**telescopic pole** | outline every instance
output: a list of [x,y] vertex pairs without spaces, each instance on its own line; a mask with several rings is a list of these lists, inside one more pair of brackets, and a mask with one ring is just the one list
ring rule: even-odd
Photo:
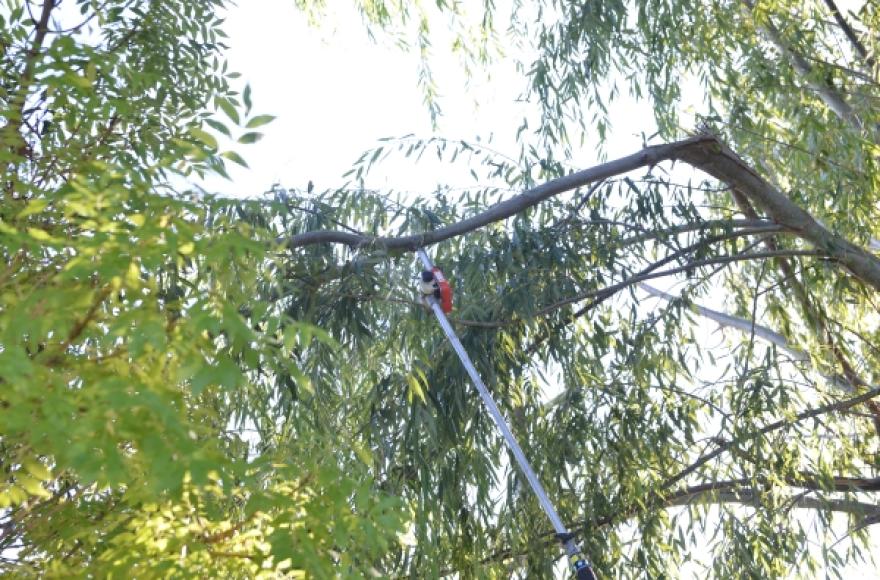
[[[583,556],[572,534],[568,531],[513,434],[500,410],[476,370],[470,358],[456,334],[437,299],[429,294],[426,299],[446,336],[478,391],[480,396],[494,423],[502,435],[507,446],[512,453],[519,468],[525,477],[556,532],[556,536],[563,545],[578,580],[597,580],[590,565]],[[419,248],[417,253],[425,268],[430,271],[434,269],[434,265],[424,249]]]

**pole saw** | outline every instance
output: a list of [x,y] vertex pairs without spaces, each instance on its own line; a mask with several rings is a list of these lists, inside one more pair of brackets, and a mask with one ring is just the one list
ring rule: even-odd
[[527,480],[533,492],[554,528],[556,537],[562,545],[569,559],[577,580],[596,580],[596,576],[574,539],[574,534],[568,531],[513,434],[500,410],[476,370],[472,362],[446,316],[452,309],[453,298],[451,286],[440,269],[433,264],[424,249],[418,248],[417,253],[425,268],[421,276],[420,289],[426,302],[430,306],[446,336],[478,391],[483,402],[497,428],[501,433],[508,448],[512,453],[520,470]]

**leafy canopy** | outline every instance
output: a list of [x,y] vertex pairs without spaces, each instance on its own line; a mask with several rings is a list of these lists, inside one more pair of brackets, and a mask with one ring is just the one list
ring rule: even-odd
[[[421,79],[433,113],[439,112],[429,68],[432,23],[449,17],[460,26],[453,36],[469,67],[492,61],[492,41],[525,45],[523,98],[534,104],[507,159],[483,143],[411,138],[384,141],[353,168],[350,185],[334,191],[303,192],[277,187],[261,198],[234,202],[188,191],[187,179],[245,161],[219,143],[255,143],[270,117],[253,113],[250,93],[224,65],[221,1],[8,2],[0,10],[3,269],[0,273],[0,510],[0,570],[13,575],[121,574],[206,576],[311,575],[432,577],[453,571],[464,577],[551,576],[559,552],[539,507],[518,475],[451,350],[413,295],[413,249],[394,238],[436,232],[482,214],[520,190],[572,172],[567,160],[582,147],[601,147],[614,120],[613,101],[625,90],[654,106],[653,141],[673,142],[697,127],[711,136],[659,148],[495,221],[444,240],[431,250],[457,288],[456,329],[562,513],[600,572],[623,577],[671,575],[704,566],[715,577],[836,574],[868,556],[870,524],[878,520],[878,326],[876,268],[877,206],[878,13],[870,2],[847,12],[832,2],[650,1],[516,3],[503,15],[487,3],[476,20],[456,4],[358,3],[373,31],[413,37],[427,60]],[[424,154],[469,166],[484,187],[439,189],[417,199],[362,187],[371,167],[388,154]],[[660,153],[703,169],[716,179],[704,179],[649,157]],[[323,5],[300,3],[317,20]],[[657,277],[676,295],[651,287]]]
[[[375,491],[365,465],[347,441],[316,435],[275,433],[257,444],[251,433],[275,424],[274,406],[280,396],[265,376],[309,384],[290,353],[320,341],[335,344],[328,335],[285,316],[272,302],[256,299],[265,270],[275,259],[274,241],[242,218],[233,204],[179,191],[175,185],[190,173],[220,172],[237,154],[220,151],[207,129],[244,132],[244,143],[268,117],[250,115],[250,92],[237,93],[222,58],[221,2],[112,2],[101,5],[76,1],[77,14],[57,17],[75,24],[66,30],[52,15],[65,7],[12,2],[2,11],[3,91],[0,95],[3,180],[2,228],[3,244],[0,405],[3,482],[1,488],[3,569],[18,575],[122,574],[218,576],[253,576],[263,569],[325,576],[338,569],[366,569],[394,543],[405,512],[400,501]],[[216,108],[228,117],[223,123],[212,112]]]

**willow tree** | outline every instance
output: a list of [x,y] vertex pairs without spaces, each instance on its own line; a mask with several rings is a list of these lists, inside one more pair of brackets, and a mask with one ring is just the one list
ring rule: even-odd
[[[860,561],[880,512],[876,466],[880,431],[876,293],[880,288],[877,230],[878,73],[875,60],[880,14],[869,4],[852,13],[828,2],[550,2],[516,5],[507,33],[530,49],[523,98],[534,103],[509,160],[478,144],[413,138],[384,142],[355,166],[349,187],[320,193],[275,189],[268,196],[237,203],[180,192],[181,176],[224,169],[239,154],[219,149],[215,135],[251,143],[267,116],[252,115],[249,90],[234,91],[223,63],[219,2],[74,2],[84,17],[70,25],[53,22],[54,2],[9,4],[2,26],[3,253],[0,377],[3,571],[17,574],[140,571],[144,574],[242,575],[289,573],[431,577],[454,572],[463,577],[550,576],[559,555],[548,523],[509,460],[455,356],[414,294],[415,248],[426,247],[456,286],[454,325],[566,520],[602,575],[675,575],[686,561],[719,577],[832,574]],[[413,155],[430,149],[495,181],[493,187],[446,189],[413,200],[356,186],[374,162],[393,150]],[[611,123],[609,104],[622,89],[650,101],[656,112],[656,145],[589,168],[570,168],[566,160],[580,147],[600,145]],[[430,20],[415,7],[369,3],[364,14],[378,27],[415,24],[417,42],[428,47]],[[502,16],[488,11],[478,26],[483,38],[502,37],[492,28]],[[684,104],[698,111],[699,122],[680,127]],[[723,340],[707,338],[716,322],[724,328]]]

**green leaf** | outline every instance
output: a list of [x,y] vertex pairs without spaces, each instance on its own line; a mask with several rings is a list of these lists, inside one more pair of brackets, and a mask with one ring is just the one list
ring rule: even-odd
[[231,138],[231,133],[229,129],[222,123],[216,120],[212,119],[205,119],[205,123],[214,129],[223,134]]
[[250,119],[245,127],[250,129],[255,128],[266,125],[274,121],[277,117],[270,115],[259,115]]
[[258,132],[248,132],[241,136],[238,140],[239,143],[244,144],[252,144],[257,142],[262,139],[264,135]]
[[251,88],[249,84],[246,84],[243,93],[243,101],[245,106],[246,114],[250,113],[252,107],[251,94]]
[[41,463],[35,460],[24,460],[23,465],[30,474],[41,481],[47,481],[52,479],[51,471]]
[[198,141],[206,146],[210,149],[216,149],[218,145],[217,140],[209,133],[197,127],[190,128],[190,134]]
[[27,229],[28,234],[33,238],[40,241],[56,241],[49,233],[41,229],[31,227]]
[[231,120],[236,124],[239,124],[240,118],[235,106],[227,99],[220,97],[216,97],[215,101],[217,105],[227,116]]
[[234,162],[243,167],[247,168],[249,167],[245,160],[237,153],[233,151],[228,151],[221,153],[221,156]]

